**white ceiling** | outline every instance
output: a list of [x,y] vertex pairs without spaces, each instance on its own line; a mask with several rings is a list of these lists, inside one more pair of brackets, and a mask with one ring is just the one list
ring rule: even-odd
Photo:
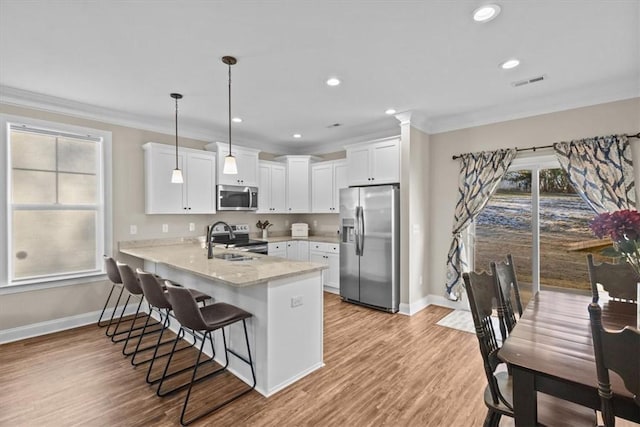
[[[219,59],[226,54],[239,58],[233,69],[232,99],[233,115],[242,117],[245,122],[233,125],[233,141],[273,151],[323,153],[360,138],[398,134],[398,120],[383,113],[388,108],[413,112],[412,121],[430,133],[575,107],[640,96],[640,2],[636,0],[539,0],[497,1],[503,12],[491,23],[475,24],[470,14],[483,1],[283,1],[203,1],[126,1],[0,0],[0,102],[43,106],[55,110],[172,133],[174,106],[170,91],[185,94],[180,104],[180,134],[210,141],[226,141],[227,117],[227,67]],[[544,74],[547,80],[515,89],[511,82]],[[505,72],[497,65],[512,56],[522,59],[519,67]],[[337,75],[344,83],[334,88],[325,85],[326,78]],[[303,133],[302,140],[293,140],[292,133]],[[343,126],[327,128],[337,122]]]

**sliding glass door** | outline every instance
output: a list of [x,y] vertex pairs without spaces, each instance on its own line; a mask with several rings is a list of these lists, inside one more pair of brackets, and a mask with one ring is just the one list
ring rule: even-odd
[[589,287],[586,254],[592,252],[600,259],[601,242],[596,240],[589,230],[588,223],[595,214],[573,190],[554,155],[533,155],[516,159],[499,188],[475,222],[475,229],[472,235],[473,245],[472,262],[475,270],[489,270],[490,262],[504,259],[509,252],[513,256],[524,305],[539,289],[560,288],[569,291],[588,291]]

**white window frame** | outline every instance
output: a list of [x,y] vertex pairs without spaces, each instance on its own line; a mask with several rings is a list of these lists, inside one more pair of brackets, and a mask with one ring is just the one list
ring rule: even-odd
[[[539,172],[544,169],[551,169],[562,168],[555,154],[547,152],[549,150],[543,150],[542,152],[524,153],[517,156],[510,165],[508,172],[512,172],[522,170],[530,170],[532,178],[531,187],[532,243],[532,291],[535,295],[540,289],[540,235],[539,212]],[[473,221],[463,236],[468,244],[467,249],[468,260],[472,270],[475,270],[475,221]]]
[[96,260],[103,255],[112,253],[112,199],[111,195],[112,145],[112,133],[107,131],[25,117],[0,114],[0,162],[3,166],[4,173],[0,173],[0,188],[4,189],[4,197],[0,197],[0,235],[5,236],[0,243],[0,295],[55,287],[72,285],[104,280],[105,276],[104,264],[99,263],[99,270],[81,273],[45,276],[15,281],[11,280],[11,264],[9,258],[11,252],[11,229],[12,207],[10,198],[11,192],[11,173],[9,140],[11,127],[22,127],[43,130],[49,132],[81,136],[89,136],[100,140],[99,185],[102,197],[97,210],[99,227],[97,231]]

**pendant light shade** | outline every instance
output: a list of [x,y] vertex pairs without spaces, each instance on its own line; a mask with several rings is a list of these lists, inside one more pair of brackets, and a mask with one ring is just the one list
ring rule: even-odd
[[175,99],[175,126],[176,130],[175,135],[176,157],[176,163],[175,168],[172,173],[171,180],[172,183],[176,183],[181,184],[184,182],[182,172],[179,168],[178,161],[178,100],[184,97],[178,93],[171,93],[170,96]]
[[231,149],[231,126],[232,122],[231,117],[231,66],[237,63],[236,58],[231,56],[224,56],[221,61],[228,66],[228,129],[229,151],[228,155],[225,158],[223,169],[223,174],[238,174],[238,171],[235,157],[233,155]]

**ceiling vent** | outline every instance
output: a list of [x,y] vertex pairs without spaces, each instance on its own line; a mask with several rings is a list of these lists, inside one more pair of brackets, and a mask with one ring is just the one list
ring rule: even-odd
[[340,123],[336,123],[332,124],[326,127],[329,128],[333,128],[342,126],[342,124]]
[[510,84],[514,87],[518,87],[534,83],[540,82],[547,79],[548,78],[544,75],[543,75],[535,77],[519,81],[513,82]]

